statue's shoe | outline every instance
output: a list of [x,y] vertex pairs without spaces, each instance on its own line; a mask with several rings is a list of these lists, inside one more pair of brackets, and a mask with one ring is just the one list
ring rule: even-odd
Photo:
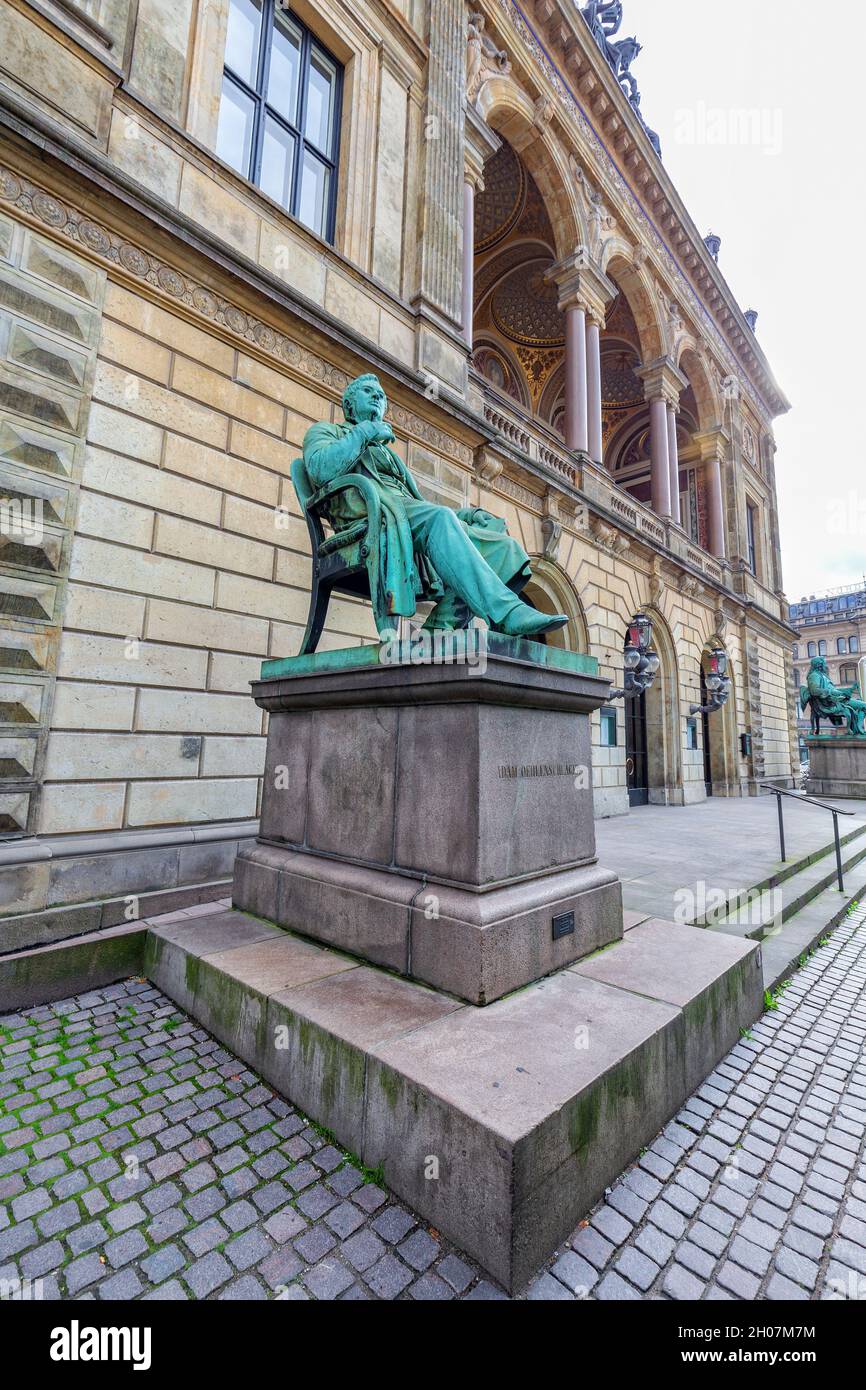
[[497,624],[495,630],[512,637],[530,637],[538,636],[566,625],[568,621],[567,615],[558,614],[554,615],[544,614],[524,603],[520,603],[508,613],[501,623]]

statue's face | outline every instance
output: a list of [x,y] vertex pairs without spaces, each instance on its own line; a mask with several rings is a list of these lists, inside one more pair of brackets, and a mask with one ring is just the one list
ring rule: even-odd
[[354,416],[356,422],[368,420],[383,420],[388,404],[383,388],[376,377],[361,380],[354,388],[351,400],[351,405]]

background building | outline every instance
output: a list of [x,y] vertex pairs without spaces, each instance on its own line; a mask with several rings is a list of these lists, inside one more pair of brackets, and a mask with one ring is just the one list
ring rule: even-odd
[[866,579],[857,584],[805,598],[790,607],[790,622],[798,631],[798,639],[793,648],[793,682],[797,698],[798,726],[801,735],[810,731],[809,710],[804,713],[799,709],[799,693],[807,678],[811,660],[819,656],[826,657],[830,679],[840,686],[863,686],[863,656],[866,651]]
[[[533,602],[571,617],[558,641],[598,656],[603,672],[620,684],[626,622],[641,607],[653,618],[662,672],[642,702],[601,713],[595,729],[596,814],[619,815],[647,800],[674,806],[755,792],[763,779],[789,785],[797,762],[791,647],[779,552],[772,419],[788,408],[747,319],[667,175],[637,93],[572,0],[489,0],[468,10],[462,0],[319,0],[174,0],[0,0],[0,463],[6,507],[0,550],[3,618],[1,909],[6,942],[19,945],[222,891],[239,840],[254,832],[264,755],[264,719],[247,692],[263,658],[296,652],[308,609],[309,549],[288,473],[310,422],[336,416],[347,379],[372,367],[387,386],[398,446],[430,496],[456,506],[477,502],[502,515],[536,561]],[[711,647],[727,650],[734,690],[723,714],[692,718]],[[370,611],[346,600],[331,605],[327,645],[372,639]]]

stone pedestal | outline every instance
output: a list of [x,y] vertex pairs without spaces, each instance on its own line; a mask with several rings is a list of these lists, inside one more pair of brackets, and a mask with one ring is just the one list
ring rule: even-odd
[[252,693],[270,715],[260,838],[237,857],[233,911],[150,924],[144,970],[157,985],[370,1167],[382,1166],[386,1184],[512,1291],[519,1289],[760,1013],[764,993],[758,944],[622,912],[620,880],[595,862],[589,717],[610,693],[591,658],[490,635],[488,650],[442,652],[434,665],[413,662],[413,649],[364,648],[267,663]]
[[438,652],[370,647],[266,663],[252,694],[270,716],[259,840],[237,856],[233,896],[234,906],[478,1005],[487,1004],[623,937],[621,891],[617,875],[598,867],[595,852],[589,716],[609,694],[592,658],[487,634],[484,648],[471,648],[459,633],[441,643]]
[[866,738],[835,735],[807,737],[806,744],[809,750],[810,768],[807,784],[807,794],[819,797],[866,799]]

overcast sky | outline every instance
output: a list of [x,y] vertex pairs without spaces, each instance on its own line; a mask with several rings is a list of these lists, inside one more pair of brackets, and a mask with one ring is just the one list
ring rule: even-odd
[[[859,417],[866,400],[863,341],[866,330],[866,258],[864,254],[866,81],[862,74],[866,17],[865,0],[839,0],[833,7],[799,0],[625,0],[622,36],[635,34],[644,46],[633,67],[642,95],[642,113],[662,138],[664,162],[701,233],[715,232],[723,238],[720,266],[742,308],[759,310],[757,337],[793,410],[775,423],[785,589],[791,602],[822,589],[860,581],[866,571],[866,423]],[[743,111],[754,113],[747,123],[736,118]]]

